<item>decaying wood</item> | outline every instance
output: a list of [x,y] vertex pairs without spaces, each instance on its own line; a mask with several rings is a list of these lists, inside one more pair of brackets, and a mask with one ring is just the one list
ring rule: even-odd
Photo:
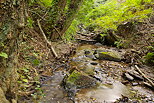
[[37,20],[38,25],[40,29],[44,39],[46,42],[48,46],[49,44],[49,46],[52,51],[53,55],[57,58],[58,56],[56,52],[52,46],[51,44],[46,37],[44,32],[42,28],[39,20]]
[[154,83],[143,73],[137,65],[135,65],[136,70],[149,82],[152,86],[153,87],[154,87]]

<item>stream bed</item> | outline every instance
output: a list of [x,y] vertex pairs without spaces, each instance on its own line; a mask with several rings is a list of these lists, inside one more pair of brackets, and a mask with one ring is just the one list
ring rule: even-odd
[[[100,45],[92,45],[84,44],[79,47],[78,47],[75,55],[71,57],[68,63],[69,64],[69,68],[63,68],[59,70],[55,71],[51,77],[47,77],[47,79],[42,82],[42,90],[44,91],[45,97],[40,100],[39,103],[114,103],[112,102],[119,103],[154,103],[154,92],[149,89],[144,87],[140,85],[140,81],[131,80],[133,76],[127,75],[124,74],[130,69],[130,65],[122,61],[123,55],[126,51],[121,49],[121,50],[113,47],[109,47]],[[116,57],[104,57],[103,55],[103,59],[99,59],[100,55],[98,55],[100,51],[103,52],[114,51],[120,54],[122,58]]]

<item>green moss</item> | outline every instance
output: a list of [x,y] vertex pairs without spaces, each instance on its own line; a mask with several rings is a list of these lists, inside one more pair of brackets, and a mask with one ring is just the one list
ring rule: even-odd
[[116,53],[110,52],[101,52],[102,54],[113,57],[117,58],[118,55],[114,54]]
[[120,53],[119,55],[117,52],[113,51],[109,51],[107,52],[100,52],[99,55],[99,59],[103,59],[115,61],[120,61],[121,59]]
[[154,52],[149,52],[151,53],[147,53],[147,55],[145,57],[145,63],[152,65],[154,65]]
[[91,87],[95,85],[96,85],[96,80],[93,78],[87,75],[86,73],[77,71],[78,70],[74,70],[71,74],[66,80],[66,88],[70,88],[75,86],[77,88],[82,88]]
[[81,73],[75,70],[74,70],[69,77],[68,76],[67,83],[69,83],[73,84],[77,81],[75,80],[78,80],[81,75]]
[[103,54],[111,54],[108,52],[100,52]]
[[42,4],[46,7],[50,7],[53,0],[39,0],[41,1],[41,5]]

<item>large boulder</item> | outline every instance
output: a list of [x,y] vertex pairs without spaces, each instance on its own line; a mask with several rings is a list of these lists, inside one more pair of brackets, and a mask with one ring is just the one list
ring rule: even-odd
[[70,99],[73,99],[75,95],[78,90],[78,89],[87,88],[94,86],[97,84],[97,80],[91,77],[87,74],[81,71],[75,70],[67,77],[63,79],[65,80],[63,81],[65,90],[67,91],[67,94]]
[[95,79],[91,77],[87,74],[81,71],[80,72],[76,70],[74,70],[68,77],[65,81],[65,87],[69,89],[72,87],[76,87],[78,89],[82,88],[86,88],[91,87],[97,84],[97,83],[96,79]]
[[120,53],[119,53],[116,51],[112,51],[114,50],[110,51],[102,51],[98,52],[98,54],[96,56],[98,59],[103,60],[118,61],[121,61],[122,57],[121,57]]

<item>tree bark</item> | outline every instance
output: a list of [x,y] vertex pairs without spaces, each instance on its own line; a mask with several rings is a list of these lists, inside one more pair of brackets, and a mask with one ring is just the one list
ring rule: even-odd
[[3,0],[1,1],[0,2],[0,29],[0,53],[4,52],[5,53],[8,55],[8,58],[5,58],[0,56],[0,86],[4,92],[4,93],[9,100],[11,101],[11,99],[15,98],[15,93],[17,89],[16,82],[18,78],[17,70],[18,66],[18,44],[20,39],[20,35],[24,34],[23,29],[25,25],[25,13],[26,1],[24,0]]
[[[55,40],[59,38],[60,37],[62,37],[71,24],[75,17],[75,15],[76,15],[83,0],[71,0],[69,5],[68,8],[67,14],[60,18],[59,19],[57,23],[55,24],[57,24],[56,27],[58,29],[59,33],[55,30],[53,33],[52,31],[51,40]],[[62,1],[61,3],[63,3]]]

